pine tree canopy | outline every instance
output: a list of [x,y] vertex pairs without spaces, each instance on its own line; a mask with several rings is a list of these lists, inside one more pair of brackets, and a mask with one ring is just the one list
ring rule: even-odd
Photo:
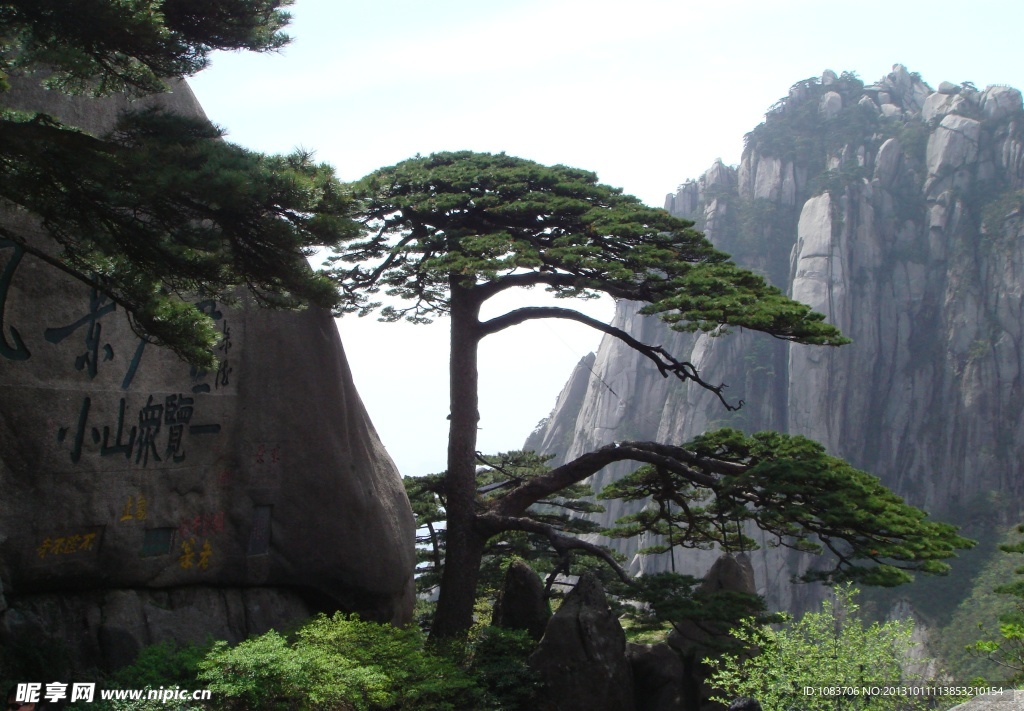
[[115,91],[150,93],[164,91],[163,78],[193,75],[205,67],[212,50],[234,50],[271,51],[283,47],[290,39],[281,31],[291,17],[279,8],[292,4],[292,0],[7,0],[0,5],[0,32],[5,48],[0,60],[0,75],[47,66],[53,73],[46,81],[54,88],[103,94]]
[[[483,300],[507,288],[544,285],[558,297],[593,297],[603,293],[619,298],[646,302],[644,313],[656,313],[679,329],[713,331],[724,325],[745,327],[803,343],[838,345],[848,341],[821,316],[793,301],[752,272],[737,267],[688,222],[647,206],[620,190],[598,183],[595,173],[563,166],[549,167],[508,155],[456,152],[417,157],[372,173],[354,186],[366,232],[361,240],[349,242],[333,258],[333,273],[344,293],[343,312],[369,313],[379,308],[384,320],[426,321],[448,312],[451,284],[474,289]],[[367,296],[380,290],[407,303],[383,305]],[[489,328],[493,331],[515,324],[496,320]]]
[[818,554],[827,551],[823,565],[813,567],[802,576],[807,581],[845,582],[853,581],[871,585],[894,586],[911,581],[913,571],[940,575],[950,570],[944,559],[956,556],[956,550],[972,547],[974,542],[958,535],[956,526],[935,521],[884,486],[878,478],[857,469],[841,459],[827,455],[821,445],[804,437],[764,431],[750,436],[729,428],[704,434],[683,447],[690,461],[681,466],[679,461],[646,465],[602,489],[600,499],[649,500],[656,504],[621,519],[606,534],[615,537],[630,537],[646,533],[659,534],[668,545],[646,551],[660,553],[671,547],[704,548],[715,544],[728,552],[756,549],[755,541],[744,535],[744,525],[749,521],[768,534],[772,543]]
[[[318,245],[335,245],[357,233],[349,216],[351,201],[329,166],[316,163],[306,150],[282,157],[257,154],[222,140],[223,131],[204,119],[180,116],[152,108],[124,113],[108,133],[96,136],[41,113],[17,110],[10,102],[12,83],[20,89],[40,84],[68,92],[152,94],[166,89],[160,78],[191,74],[205,67],[210,52],[217,49],[276,50],[288,40],[280,31],[289,17],[279,9],[288,0],[17,0],[0,4],[0,32],[5,46],[0,58],[0,204],[6,216],[0,228],[0,245],[16,247],[101,290],[128,310],[137,329],[154,342],[165,344],[196,365],[210,366],[216,334],[209,319],[191,303],[197,293],[229,302],[239,286],[246,286],[262,306],[296,307],[310,302],[329,307],[338,306],[337,288],[323,275],[310,271],[306,259]],[[34,237],[40,224],[47,239]]]

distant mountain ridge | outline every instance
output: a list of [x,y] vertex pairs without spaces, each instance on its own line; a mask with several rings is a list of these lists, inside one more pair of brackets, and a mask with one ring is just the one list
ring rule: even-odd
[[[656,320],[638,316],[636,304],[619,302],[613,323],[647,343],[660,344],[697,367],[706,381],[729,383],[728,398],[747,402],[739,412],[727,413],[710,392],[658,375],[636,352],[609,338],[576,369],[551,415],[529,438],[526,447],[568,459],[615,440],[648,439],[682,443],[709,429],[728,425],[751,431],[770,429],[808,435],[936,516],[969,524],[971,517],[1009,521],[1020,514],[1024,478],[1024,122],[1020,90],[941,83],[937,91],[899,64],[881,81],[867,86],[852,74],[830,72],[796,83],[750,135],[739,167],[717,163],[666,198],[666,210],[695,221],[718,246],[839,326],[855,343],[838,349],[793,345],[748,332],[720,338],[671,332]],[[807,565],[807,558],[764,546],[753,557],[758,587],[775,608],[801,609],[815,593],[787,582]],[[649,540],[615,541],[635,572],[668,570],[669,556],[634,556]],[[717,553],[685,550],[676,552],[677,570],[701,575]],[[609,468],[594,479],[597,490],[627,471]],[[600,521],[608,524],[626,512],[614,501]]]

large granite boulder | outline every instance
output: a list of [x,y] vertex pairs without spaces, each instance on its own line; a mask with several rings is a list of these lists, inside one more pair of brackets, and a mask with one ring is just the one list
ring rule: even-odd
[[534,570],[522,560],[514,560],[506,570],[502,585],[492,613],[492,625],[503,628],[526,630],[534,640],[541,640],[551,614],[550,607],[545,597],[544,584]]
[[[754,577],[754,573],[748,554],[722,554],[707,573],[697,591],[707,595],[724,592],[744,593],[750,595],[757,595]],[[712,644],[715,637],[721,637],[728,634],[728,627],[716,623],[684,621],[675,625],[667,640],[669,644],[681,652],[688,654],[695,655],[698,660],[708,653],[714,651]]]
[[[357,394],[332,316],[323,309],[271,313],[243,298],[233,306],[197,298],[222,333],[217,371],[196,370],[132,332],[122,307],[7,242],[0,242],[0,633],[6,641],[49,635],[65,640],[74,659],[90,659],[108,666],[127,660],[142,645],[164,639],[238,638],[295,621],[316,610],[347,610],[378,621],[403,622],[411,618],[414,522],[400,477],[379,440]],[[22,88],[4,100],[47,112],[90,131],[102,131],[129,102],[123,97],[89,100]],[[203,115],[186,84],[176,82],[171,93],[155,99],[170,110]],[[44,245],[48,237],[27,216],[8,209],[0,220]]]
[[583,575],[550,620],[541,642],[529,659],[529,664],[540,676],[545,686],[537,707],[539,711],[630,711],[634,710],[632,672],[626,653],[625,633],[609,607],[600,582],[589,573]]

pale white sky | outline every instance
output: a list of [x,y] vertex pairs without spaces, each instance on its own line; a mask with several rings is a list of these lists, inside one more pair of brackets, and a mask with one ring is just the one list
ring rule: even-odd
[[[943,80],[1024,87],[1023,5],[1002,0],[813,2],[806,0],[692,2],[685,0],[507,0],[495,2],[461,0],[296,0],[290,32],[295,40],[278,55],[217,54],[211,67],[189,81],[210,118],[229,130],[229,140],[265,152],[287,152],[298,146],[312,149],[347,181],[409,157],[444,150],[502,151],[548,164],[561,163],[596,171],[602,180],[657,206],[683,180],[699,176],[717,157],[729,164],[739,163],[743,135],[762,120],[764,112],[797,81],[829,69],[855,71],[867,84],[882,77],[899,61],[935,88]],[[417,327],[346,317],[339,326],[359,390],[383,441],[405,475],[443,470],[447,435],[447,323]],[[547,415],[576,361],[596,346],[600,338],[581,325],[553,322],[524,325],[485,340],[481,355],[482,383],[480,449],[487,452],[518,448],[539,419]],[[610,316],[611,304],[589,304],[595,315]]]

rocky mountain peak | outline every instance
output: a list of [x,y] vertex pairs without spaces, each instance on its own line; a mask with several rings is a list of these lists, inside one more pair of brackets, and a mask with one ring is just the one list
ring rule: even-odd
[[[638,316],[634,305],[620,302],[614,322],[642,341],[662,343],[679,358],[693,362],[707,380],[729,383],[729,397],[749,403],[740,411],[728,414],[705,391],[653,376],[633,351],[607,338],[596,355],[592,375],[576,374],[587,382],[585,395],[559,407],[534,439],[569,457],[614,440],[652,438],[680,444],[707,430],[722,426],[803,434],[878,477],[912,503],[963,523],[1013,519],[1024,493],[1024,429],[1019,425],[1024,399],[1024,115],[1020,92],[1012,87],[941,83],[937,91],[901,64],[887,75],[869,86],[849,72],[830,72],[795,83],[748,135],[740,166],[715,165],[665,198],[668,211],[694,220],[717,246],[827,317],[855,342],[838,350],[783,344],[745,332],[722,338],[668,332],[660,322]],[[765,548],[752,554],[758,587],[776,607],[795,609],[807,593],[787,583],[808,561]],[[616,542],[637,572],[669,569],[669,555],[635,556],[652,541]],[[676,569],[700,576],[714,560],[714,554],[677,551]],[[612,469],[595,476],[596,489],[626,472]],[[600,523],[609,524],[627,511],[609,509]]]

